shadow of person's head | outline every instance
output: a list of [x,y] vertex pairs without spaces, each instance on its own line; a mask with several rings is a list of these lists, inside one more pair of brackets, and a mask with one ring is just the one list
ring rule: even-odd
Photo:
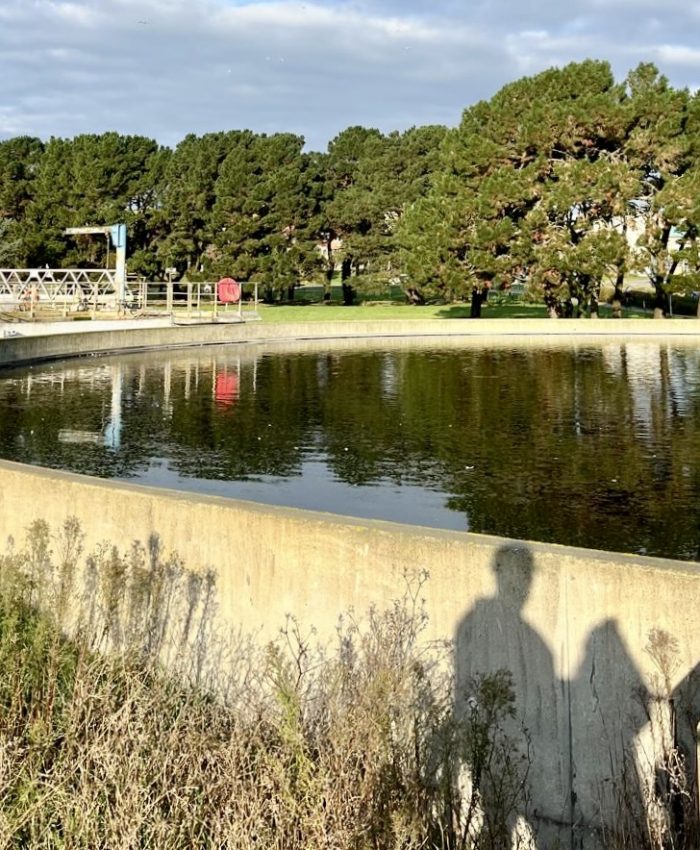
[[507,544],[500,547],[495,554],[492,563],[492,568],[496,577],[499,599],[503,604],[518,610],[522,609],[529,595],[535,569],[532,553],[525,545]]

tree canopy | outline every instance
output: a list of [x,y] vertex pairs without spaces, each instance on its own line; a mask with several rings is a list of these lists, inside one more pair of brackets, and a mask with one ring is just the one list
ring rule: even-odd
[[328,294],[335,274],[341,278],[345,303],[390,281],[400,282],[409,301],[470,299],[477,304],[487,290],[523,282],[534,295],[545,300],[552,315],[596,314],[603,280],[611,281],[619,299],[626,274],[644,275],[654,289],[658,314],[664,314],[671,293],[700,288],[700,95],[673,88],[652,64],[641,64],[618,83],[606,62],[587,60],[514,81],[487,100],[466,108],[456,128],[429,126],[385,134],[376,129],[352,126],[338,134],[323,153],[305,152],[303,137],[288,133],[262,134],[241,130],[187,136],[172,150],[148,138],[110,133],[47,140],[21,136],[0,142],[0,266],[103,266],[108,246],[100,240],[64,237],[65,227],[126,222],[129,232],[129,270],[154,279],[173,267],[183,279],[212,279],[221,274],[258,282],[268,300],[290,299],[300,281],[322,281]]

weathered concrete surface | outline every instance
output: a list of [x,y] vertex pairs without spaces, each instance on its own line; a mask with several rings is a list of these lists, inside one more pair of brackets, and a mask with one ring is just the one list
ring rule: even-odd
[[537,825],[579,823],[575,831],[565,827],[564,835],[579,834],[600,821],[621,766],[622,748],[643,745],[650,765],[654,760],[649,724],[634,691],[647,701],[662,675],[647,648],[654,633],[672,636],[678,647],[673,669],[667,671],[675,688],[700,661],[700,565],[370,521],[169,491],[0,462],[0,540],[16,534],[37,517],[57,527],[69,516],[79,516],[91,544],[109,540],[124,547],[157,532],[167,549],[177,551],[190,566],[211,567],[217,572],[221,621],[271,639],[290,612],[332,639],[338,615],[351,606],[361,613],[371,604],[385,606],[405,592],[404,572],[428,570],[431,577],[422,590],[430,618],[429,637],[453,639],[458,698],[473,674],[504,666],[513,672],[519,706],[532,736],[532,778]]
[[117,329],[121,330],[140,329],[155,327],[169,327],[173,325],[169,315],[161,318],[116,319],[90,319],[53,321],[49,322],[41,321],[0,322],[0,328],[3,332],[0,336],[11,338],[29,336],[44,336],[60,334],[90,333]]
[[[659,340],[691,340],[700,342],[700,322],[689,320],[648,321],[631,319],[613,320],[564,320],[532,319],[446,320],[419,320],[317,322],[269,324],[260,322],[203,324],[180,326],[163,326],[162,321],[138,325],[136,321],[114,322],[105,330],[106,322],[99,322],[93,330],[88,322],[74,323],[70,331],[63,322],[60,327],[47,328],[44,335],[35,333],[37,326],[33,326],[32,335],[0,338],[0,366],[75,356],[87,356],[111,352],[226,343],[259,342],[273,343],[285,340],[388,338],[449,337],[531,340],[583,340],[642,337]],[[22,324],[10,327],[22,333]]]

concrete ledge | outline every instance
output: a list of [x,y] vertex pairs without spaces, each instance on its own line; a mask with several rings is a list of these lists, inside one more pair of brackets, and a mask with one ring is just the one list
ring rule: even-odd
[[[57,526],[69,516],[81,518],[90,545],[106,541],[124,546],[157,532],[169,549],[178,552],[191,567],[216,569],[223,591],[231,593],[233,619],[251,629],[275,630],[289,610],[313,620],[330,635],[337,615],[347,606],[392,601],[401,590],[400,577],[405,569],[429,570],[433,577],[428,589],[434,614],[432,632],[435,637],[451,637],[465,604],[459,579],[488,567],[494,552],[505,545],[529,550],[537,567],[558,583],[564,573],[573,584],[586,583],[593,575],[621,596],[595,614],[595,594],[578,598],[574,618],[592,622],[598,617],[628,615],[627,629],[633,644],[642,644],[646,627],[668,628],[685,640],[687,662],[700,659],[700,630],[696,629],[697,604],[700,597],[700,567],[698,563],[587,549],[349,517],[132,484],[0,460],[0,538],[18,534],[34,519],[42,518]],[[469,602],[475,591],[493,587],[492,579],[481,576],[476,585],[463,588]],[[321,575],[330,583],[323,591],[323,599],[337,603],[319,607],[315,601]],[[265,602],[249,589],[246,604],[239,594],[243,586],[251,587],[254,575]],[[670,587],[674,602],[668,608],[661,587]],[[541,591],[549,596],[553,589],[551,582]],[[673,585],[684,588],[677,598]]]
[[631,319],[615,320],[484,319],[480,320],[455,319],[282,323],[222,323],[163,327],[162,322],[139,326],[134,322],[121,324],[117,321],[107,330],[101,322],[99,329],[90,329],[89,323],[69,323],[75,327],[48,328],[45,334],[36,333],[36,325],[31,335],[0,338],[0,367],[79,356],[89,356],[124,351],[244,342],[271,343],[287,340],[301,340],[383,338],[447,338],[454,337],[525,342],[535,340],[562,341],[640,338],[700,343],[700,322],[689,320],[648,321]]

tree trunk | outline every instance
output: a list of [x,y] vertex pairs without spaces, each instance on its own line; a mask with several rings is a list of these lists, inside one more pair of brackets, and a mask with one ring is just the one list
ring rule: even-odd
[[656,291],[654,303],[654,311],[653,315],[654,319],[665,319],[667,303],[667,297],[665,292],[661,289],[657,289]]
[[342,284],[342,292],[343,304],[346,306],[353,306],[355,301],[355,291],[351,284],[344,282]]
[[413,287],[407,287],[404,291],[407,299],[410,304],[417,305],[421,305],[425,304],[425,299],[421,292],[417,289]]
[[346,306],[352,306],[355,301],[355,291],[352,285],[347,281],[350,279],[352,270],[352,258],[344,258],[341,267],[341,277],[343,304]]
[[470,317],[473,318],[480,318],[481,316],[482,294],[480,290],[475,287],[472,290],[471,300]]
[[332,295],[332,291],[331,290],[333,277],[335,270],[335,263],[333,259],[332,238],[326,238],[326,245],[327,257],[325,273],[325,278],[323,290],[323,303],[330,303]]
[[335,269],[334,264],[329,264],[325,271],[325,278],[323,286],[323,302],[328,303],[331,301],[332,293],[331,294],[332,281]]
[[560,311],[560,307],[558,299],[555,294],[556,290],[554,285],[549,280],[545,280],[544,285],[544,291],[543,296],[549,319],[555,319],[559,318]]
[[597,297],[595,295],[591,295],[590,300],[590,304],[589,317],[592,319],[597,319],[599,316],[599,305]]
[[616,275],[615,286],[612,303],[612,318],[622,318],[622,305],[624,297],[623,289],[624,277],[624,269],[619,268]]

